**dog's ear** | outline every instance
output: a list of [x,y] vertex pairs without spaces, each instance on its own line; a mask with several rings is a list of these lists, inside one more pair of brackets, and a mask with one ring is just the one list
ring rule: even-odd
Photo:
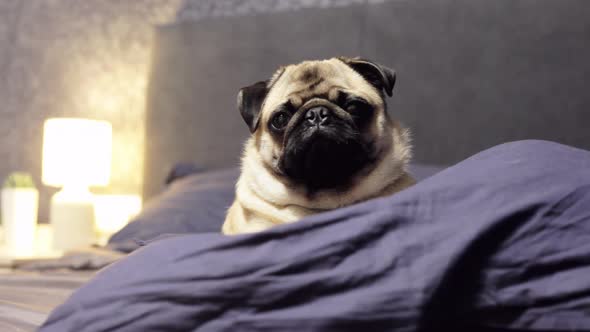
[[384,91],[391,98],[396,79],[396,74],[394,70],[381,65],[369,60],[358,58],[352,58],[340,57],[339,59],[348,65],[362,76],[380,91]]
[[237,99],[238,110],[249,128],[251,133],[255,132],[259,123],[260,114],[263,102],[268,92],[267,81],[261,81],[251,85],[240,89]]

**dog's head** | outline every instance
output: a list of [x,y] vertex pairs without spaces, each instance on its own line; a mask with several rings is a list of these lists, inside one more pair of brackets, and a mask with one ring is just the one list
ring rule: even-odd
[[366,170],[379,156],[384,146],[390,143],[393,124],[386,111],[385,94],[391,96],[395,81],[395,71],[370,61],[357,58],[333,58],[328,60],[304,62],[280,68],[270,79],[241,89],[238,95],[238,109],[249,127],[262,163],[276,175],[294,184],[300,184],[312,191],[343,188],[350,185],[354,176]]

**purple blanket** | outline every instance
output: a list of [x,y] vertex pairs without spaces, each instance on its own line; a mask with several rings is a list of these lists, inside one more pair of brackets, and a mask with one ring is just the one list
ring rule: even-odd
[[406,331],[427,330],[442,331],[510,328],[528,330],[590,330],[590,152],[538,140],[504,144],[485,151],[450,168],[399,194],[322,214],[257,234],[229,237],[216,234],[186,235],[155,241],[102,271],[89,283],[78,290],[49,317],[40,331]]

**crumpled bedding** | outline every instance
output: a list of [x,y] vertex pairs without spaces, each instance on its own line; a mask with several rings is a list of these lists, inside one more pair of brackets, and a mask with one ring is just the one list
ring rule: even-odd
[[498,329],[543,330],[590,330],[590,152],[544,141],[524,141],[497,146],[453,166],[398,194],[325,213],[260,233],[230,237],[217,234],[184,235],[155,241],[104,269],[52,313],[39,331],[424,331],[440,331]]

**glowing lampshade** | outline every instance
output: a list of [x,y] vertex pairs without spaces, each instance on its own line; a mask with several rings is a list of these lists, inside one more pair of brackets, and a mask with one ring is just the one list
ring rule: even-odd
[[78,186],[104,186],[108,184],[110,175],[112,143],[112,128],[109,122],[93,120],[70,118],[53,118],[45,121],[44,129],[43,148],[42,179],[45,184],[51,186],[73,185]]

